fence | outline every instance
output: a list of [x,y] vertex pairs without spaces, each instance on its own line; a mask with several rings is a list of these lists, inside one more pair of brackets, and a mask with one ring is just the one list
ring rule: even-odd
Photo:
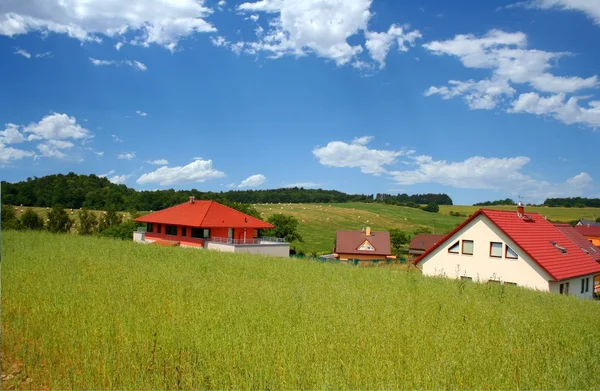
[[281,238],[265,237],[257,238],[237,239],[221,237],[211,237],[209,241],[216,243],[236,245],[248,245],[271,244],[284,244],[288,243],[283,239]]

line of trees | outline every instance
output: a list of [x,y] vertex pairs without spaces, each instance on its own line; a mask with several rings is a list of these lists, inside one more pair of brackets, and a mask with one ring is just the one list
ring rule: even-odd
[[489,201],[481,202],[473,204],[475,206],[485,206],[504,205],[514,205],[516,204],[514,200],[510,198],[505,198],[507,199],[493,201]]
[[124,185],[113,184],[107,179],[93,175],[80,175],[70,173],[66,175],[60,174],[30,178],[25,181],[15,183],[1,182],[2,200],[3,204],[44,207],[50,207],[54,205],[61,205],[67,208],[99,210],[135,210],[146,211],[163,209],[184,202],[192,195],[199,200],[212,200],[224,203],[250,204],[259,203],[331,203],[354,202],[380,202],[419,208],[421,204],[452,205],[452,201],[447,194],[419,194],[410,196],[406,194],[393,195],[383,194],[348,194],[334,190],[291,188],[218,192],[202,192],[196,189],[186,190],[173,190],[137,191]]
[[588,207],[596,207],[600,208],[600,198],[590,198],[575,197],[571,198],[549,198],[544,201],[543,205],[550,207],[575,207],[579,208]]

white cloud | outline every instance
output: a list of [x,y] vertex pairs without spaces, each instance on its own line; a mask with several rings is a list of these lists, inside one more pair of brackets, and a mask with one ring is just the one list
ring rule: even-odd
[[124,45],[124,43],[123,42],[119,42],[114,45],[116,46],[114,46],[117,51],[119,51]]
[[399,51],[404,52],[408,51],[407,43],[410,46],[414,46],[416,38],[421,38],[422,36],[418,30],[410,31],[406,31],[401,27],[393,24],[388,30],[387,32],[365,32],[366,41],[365,45],[372,59],[378,63],[380,68],[385,68],[385,60],[390,49],[394,42],[397,42]]
[[177,184],[196,182],[203,182],[212,179],[221,178],[225,176],[223,172],[216,170],[212,167],[212,160],[204,160],[198,159],[185,166],[168,167],[164,166],[152,172],[141,175],[136,181],[138,184],[157,183],[163,186]]
[[352,144],[366,145],[367,144],[375,137],[372,136],[364,136],[360,137],[357,137],[353,139]]
[[585,13],[589,18],[593,20],[595,24],[600,25],[600,2],[593,0],[533,0],[529,1],[524,1],[510,5],[509,7],[522,6],[526,8],[553,9],[572,11],[577,11]]
[[534,92],[522,94],[512,102],[512,106],[508,111],[512,113],[528,113],[543,116],[550,116],[566,124],[581,124],[595,128],[600,128],[600,101],[588,101],[588,108],[580,106],[578,97],[570,97],[567,101],[565,94],[558,94],[544,97]]
[[285,184],[282,186],[285,188],[295,188],[293,187],[302,188],[309,188],[316,187],[320,186],[320,184],[312,182],[299,182],[295,183]]
[[492,109],[516,92],[510,83],[528,86],[538,91],[554,93],[573,93],[582,89],[597,88],[599,84],[597,75],[584,78],[576,76],[557,76],[549,72],[551,68],[556,66],[556,61],[570,53],[547,52],[540,50],[527,49],[527,36],[522,32],[510,33],[499,30],[492,30],[482,37],[477,37],[471,34],[463,35],[457,35],[451,40],[430,42],[422,46],[436,55],[449,55],[458,57],[465,67],[475,69],[490,69],[492,74],[491,79],[461,81],[451,80],[448,86],[432,86],[425,92],[426,96],[437,94],[446,99],[457,97],[462,97],[472,109]]
[[89,57],[89,59],[92,64],[96,66],[128,66],[136,69],[143,72],[147,70],[146,65],[138,61],[124,60],[116,61],[118,60],[101,60]]
[[123,142],[123,140],[121,138],[114,134],[111,135],[111,136],[113,140],[113,141],[118,142]]
[[137,114],[142,117],[148,116],[146,115],[148,114],[144,112],[139,110],[136,110],[136,114]]
[[362,45],[351,45],[347,42],[349,37],[367,29],[367,24],[371,14],[369,10],[372,0],[262,0],[253,2],[246,2],[239,5],[237,9],[243,12],[254,13],[263,12],[276,15],[271,21],[268,29],[257,41],[244,44],[248,53],[265,52],[270,53],[270,58],[278,58],[285,55],[302,56],[312,52],[319,56],[333,61],[339,66],[349,63],[355,56],[363,51]]
[[544,180],[538,180],[522,172],[523,168],[530,162],[530,158],[522,156],[507,158],[488,158],[479,156],[471,157],[463,161],[453,162],[442,160],[435,160],[429,155],[411,156],[410,164],[417,166],[414,170],[391,171],[389,173],[395,182],[400,185],[412,185],[422,183],[434,183],[457,188],[470,189],[484,189],[502,191],[513,194],[527,194],[530,198],[543,199],[547,197],[570,196],[580,196],[593,185],[593,179],[588,173],[581,173],[561,183],[554,183]]
[[0,144],[12,144],[24,142],[25,138],[23,134],[19,131],[19,126],[11,123],[8,123],[5,130],[0,131]]
[[107,2],[103,0],[30,0],[5,2],[0,10],[0,35],[13,36],[38,31],[44,34],[50,33],[65,34],[72,38],[85,42],[101,42],[100,36],[128,39],[133,44],[144,46],[155,44],[174,51],[180,40],[196,33],[213,32],[217,30],[205,19],[213,11],[203,5],[204,0],[135,0]]
[[145,162],[151,164],[156,165],[167,165],[169,164],[168,160],[164,159],[159,159],[151,161],[147,161]]
[[257,187],[261,185],[266,182],[266,178],[264,175],[260,174],[255,174],[257,175],[252,175],[241,182],[239,186],[237,187],[242,188]]
[[34,56],[37,58],[51,58],[52,56],[52,52],[50,51],[42,53],[38,53]]
[[107,173],[98,175],[98,177],[107,177],[115,173],[115,169],[111,170]]
[[125,183],[127,179],[131,176],[131,174],[129,175],[115,175],[107,178],[111,183],[116,184],[121,184]]
[[136,154],[135,152],[130,152],[132,153],[122,153],[117,155],[118,160],[119,159],[128,160],[132,160],[135,158]]
[[18,54],[28,59],[31,58],[31,54],[30,53],[23,49],[19,49],[15,51],[15,54]]
[[33,157],[35,154],[32,152],[5,146],[3,143],[0,143],[0,163],[7,163],[13,160],[19,160],[25,157]]
[[37,148],[42,154],[35,157],[53,157],[61,159],[67,156],[62,150],[71,148],[75,145],[71,142],[62,140],[49,140],[45,142],[37,145]]
[[104,155],[104,152],[102,151],[95,151],[94,153],[98,156],[100,157]]
[[[342,141],[333,141],[328,143],[325,147],[317,147],[313,150],[313,154],[317,157],[322,165],[333,167],[353,167],[360,168],[361,172],[369,174],[379,175],[387,171],[383,166],[395,163],[398,157],[409,152],[397,151],[369,149],[364,145],[357,143],[348,144]],[[365,144],[370,140],[365,140],[366,136],[357,140],[363,141]]]
[[87,139],[93,137],[93,134],[88,130],[79,125],[75,117],[70,117],[66,114],[53,113],[42,118],[42,120],[37,123],[32,123],[24,128],[25,133],[30,133],[27,140],[41,140],[39,139],[52,140],[81,139]]

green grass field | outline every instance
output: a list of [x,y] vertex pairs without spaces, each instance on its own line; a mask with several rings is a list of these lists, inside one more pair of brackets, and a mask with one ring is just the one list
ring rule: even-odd
[[363,268],[306,261],[152,246],[102,238],[32,232],[2,232],[2,372],[4,389],[451,389],[600,389],[600,306],[595,302],[511,287],[426,278],[418,274],[384,268]]
[[[539,213],[544,216],[553,221],[560,221],[567,222],[583,218],[591,220],[594,220],[600,216],[600,208],[576,208],[554,207],[542,207],[526,206],[526,211],[534,213]],[[440,206],[440,214],[448,214],[452,211],[469,215],[481,208],[501,210],[515,210],[517,206],[511,205],[486,206],[482,207],[478,206],[444,206]]]

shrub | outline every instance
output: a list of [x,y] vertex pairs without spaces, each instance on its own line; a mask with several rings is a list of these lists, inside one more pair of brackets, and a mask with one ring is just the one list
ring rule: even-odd
[[62,206],[56,204],[48,214],[48,220],[47,227],[48,231],[56,233],[63,232],[61,233],[69,232],[73,224],[73,220],[71,220]]
[[132,240],[132,236],[133,232],[137,229],[138,226],[139,225],[132,220],[130,220],[117,225],[111,226],[104,230],[99,234],[102,236],[107,237],[124,240]]
[[438,213],[439,211],[439,206],[435,203],[429,203],[428,205],[422,208],[424,211],[434,213]]
[[263,230],[264,235],[267,236],[282,238],[291,243],[296,240],[303,243],[303,239],[297,231],[297,228],[299,223],[297,219],[293,216],[281,214],[275,214],[270,216],[268,220],[269,223],[275,226],[275,228]]
[[13,207],[9,205],[1,205],[1,219],[2,229],[8,230],[11,229],[17,230],[22,228],[18,219],[17,218]]
[[44,227],[44,221],[42,217],[32,210],[28,209],[20,218],[20,223],[23,228],[35,230],[42,230]]
[[93,233],[98,223],[96,217],[93,213],[88,212],[88,211],[84,209],[79,211],[78,216],[78,233],[81,235],[89,235]]
[[101,218],[98,227],[99,232],[102,232],[110,227],[117,226],[122,223],[122,217],[113,210],[112,209],[105,212]]

